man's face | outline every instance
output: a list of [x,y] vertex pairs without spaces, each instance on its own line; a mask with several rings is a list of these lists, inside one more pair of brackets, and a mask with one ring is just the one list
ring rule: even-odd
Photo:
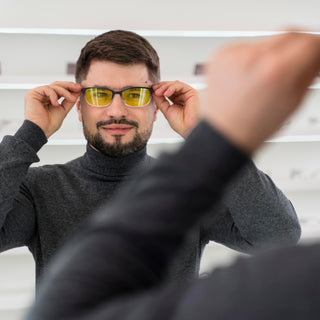
[[[157,110],[152,100],[147,106],[141,107],[129,107],[124,104],[119,94],[115,94],[110,104],[106,107],[94,107],[88,104],[82,93],[77,103],[77,107],[79,120],[83,122],[83,128],[85,136],[91,146],[102,153],[114,157],[122,157],[135,152],[143,148],[146,144],[152,132],[153,123],[156,119],[156,114]],[[93,61],[90,66],[86,79],[81,82],[82,87],[105,87],[115,91],[119,91],[129,87],[151,87],[152,83],[149,79],[148,70],[144,64],[122,65],[107,61]]]

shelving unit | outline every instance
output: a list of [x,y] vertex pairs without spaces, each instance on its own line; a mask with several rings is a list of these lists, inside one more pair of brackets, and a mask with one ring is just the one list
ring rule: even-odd
[[[6,108],[0,108],[0,140],[6,134],[13,134],[20,126],[24,117],[24,95],[32,88],[58,80],[73,81],[73,76],[66,74],[67,63],[75,62],[83,45],[93,37],[103,31],[99,29],[28,28],[23,30],[16,28],[0,28],[0,41],[1,45],[0,60],[1,65],[0,86],[0,104]],[[286,192],[298,192],[302,190],[318,190],[320,186],[320,155],[318,149],[320,142],[320,117],[318,110],[320,99],[320,80],[310,87],[310,94],[305,103],[305,107],[285,125],[283,129],[272,139],[266,142],[266,147],[255,156],[255,160],[259,167],[269,174],[280,187]],[[137,32],[146,37],[157,50],[160,56],[163,81],[177,79],[188,83],[199,90],[204,90],[205,82],[203,77],[194,75],[195,64],[203,63],[212,52],[229,43],[237,41],[248,41],[278,33],[278,31],[243,31],[159,30],[137,30]],[[80,155],[84,152],[86,143],[82,133],[82,125],[77,119],[77,114],[74,108],[67,117],[62,127],[48,142],[39,153],[41,160],[39,164],[50,163],[61,163]],[[149,153],[156,156],[164,150],[174,150],[182,141],[181,137],[172,131],[163,116],[159,113],[148,148]],[[13,59],[12,50],[19,52],[23,52],[18,59]]]
[[[101,33],[101,29],[53,28],[29,28],[25,29],[0,27],[0,41],[1,45],[0,60],[1,65],[0,86],[0,104],[6,108],[0,108],[0,139],[6,134],[12,134],[18,129],[23,120],[24,96],[29,89],[58,80],[73,81],[73,76],[66,74],[67,63],[75,62],[83,45],[93,37]],[[285,191],[296,192],[307,189],[318,190],[320,186],[320,171],[318,150],[320,133],[320,117],[317,110],[320,100],[320,80],[310,87],[310,95],[306,100],[304,108],[284,126],[283,130],[266,143],[267,147],[259,152],[255,158],[257,164],[275,180]],[[205,87],[204,77],[194,75],[195,64],[203,63],[212,52],[229,43],[237,41],[248,41],[278,33],[278,31],[251,31],[153,30],[137,30],[137,32],[146,37],[156,49],[160,56],[163,80],[179,79],[202,91]],[[86,142],[83,137],[81,124],[77,119],[77,114],[74,108],[67,117],[61,129],[50,139],[48,143],[40,152],[41,160],[40,164],[63,162],[83,153]],[[148,148],[149,152],[156,156],[163,150],[174,150],[183,140],[171,129],[161,113],[154,126],[154,130]],[[13,59],[12,50],[19,52],[23,52],[18,59]],[[304,152],[297,153],[297,147]],[[310,154],[314,160],[308,159]]]
[[[53,29],[42,28],[21,30],[0,28],[0,41],[2,49],[0,53],[1,72],[0,79],[0,104],[6,108],[0,108],[0,140],[6,134],[13,134],[20,126],[24,117],[24,95],[32,88],[58,80],[73,81],[73,76],[66,74],[67,63],[75,62],[83,45],[103,30],[63,29]],[[305,101],[305,106],[284,128],[275,138],[265,144],[275,145],[260,151],[256,158],[260,167],[270,174],[274,180],[286,190],[298,190],[310,186],[318,189],[319,182],[316,174],[310,169],[310,161],[304,161],[303,156],[307,157],[309,149],[313,151],[313,158],[319,160],[316,150],[319,143],[320,129],[320,119],[317,108],[320,100],[319,81],[310,88],[310,97]],[[260,31],[203,31],[155,30],[145,31],[137,31],[142,35],[146,36],[159,53],[162,69],[162,80],[169,80],[178,79],[186,82],[200,90],[205,89],[205,82],[203,77],[193,75],[196,63],[203,63],[213,50],[217,50],[225,44],[240,40],[249,41],[280,32]],[[77,114],[74,108],[67,117],[62,127],[55,135],[51,137],[47,145],[40,151],[41,159],[40,164],[47,163],[65,162],[75,155],[80,155],[84,152],[86,142],[83,137],[81,124],[77,119]],[[172,131],[163,116],[159,113],[148,148],[150,153],[156,156],[163,150],[172,149],[182,141],[178,135]],[[289,169],[287,163],[293,163],[291,159],[297,159],[295,147],[299,145],[307,150],[298,158],[302,162]],[[18,52],[24,52],[18,59],[12,59],[12,49]],[[278,162],[284,158],[282,154],[291,155],[281,167]],[[303,172],[307,170],[308,174],[293,175],[297,170]],[[317,166],[318,161],[311,165]]]

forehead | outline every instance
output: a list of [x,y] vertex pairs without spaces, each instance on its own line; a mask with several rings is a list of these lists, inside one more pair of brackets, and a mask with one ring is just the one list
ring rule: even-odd
[[100,86],[107,87],[114,90],[119,90],[127,87],[134,86],[151,86],[151,80],[150,82],[147,66],[144,64],[139,64],[123,65],[108,61],[92,61],[89,68],[86,79],[81,82],[82,87],[96,86]]

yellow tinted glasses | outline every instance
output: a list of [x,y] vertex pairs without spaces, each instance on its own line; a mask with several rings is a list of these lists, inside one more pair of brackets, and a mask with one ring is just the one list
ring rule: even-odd
[[122,100],[126,106],[133,107],[142,107],[147,105],[150,103],[153,91],[152,88],[146,87],[132,87],[118,91],[114,91],[110,89],[101,87],[89,87],[81,89],[84,95],[88,104],[95,107],[104,107],[108,106],[111,102],[115,94],[119,94]]

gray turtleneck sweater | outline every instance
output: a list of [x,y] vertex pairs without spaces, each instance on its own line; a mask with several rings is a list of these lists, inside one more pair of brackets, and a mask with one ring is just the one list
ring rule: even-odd
[[[140,167],[144,170],[151,166],[154,160],[146,154],[146,149],[124,158],[112,158],[104,156],[88,146],[85,154],[81,157],[62,165],[50,165],[30,168],[31,164],[38,161],[37,152],[47,141],[41,129],[30,121],[25,121],[14,136],[5,136],[0,145],[0,251],[20,246],[27,245],[35,258],[37,278],[41,275],[58,248],[86,221],[88,216],[112,197],[124,181],[134,179],[135,168]],[[222,205],[199,226],[190,233],[184,246],[176,257],[168,276],[177,281],[194,277],[198,273],[201,254],[205,245],[211,240],[224,244],[232,248],[246,252],[251,252],[258,248],[276,243],[286,244],[296,243],[300,236],[300,226],[292,205],[267,176],[260,171],[250,162],[229,188]]]

